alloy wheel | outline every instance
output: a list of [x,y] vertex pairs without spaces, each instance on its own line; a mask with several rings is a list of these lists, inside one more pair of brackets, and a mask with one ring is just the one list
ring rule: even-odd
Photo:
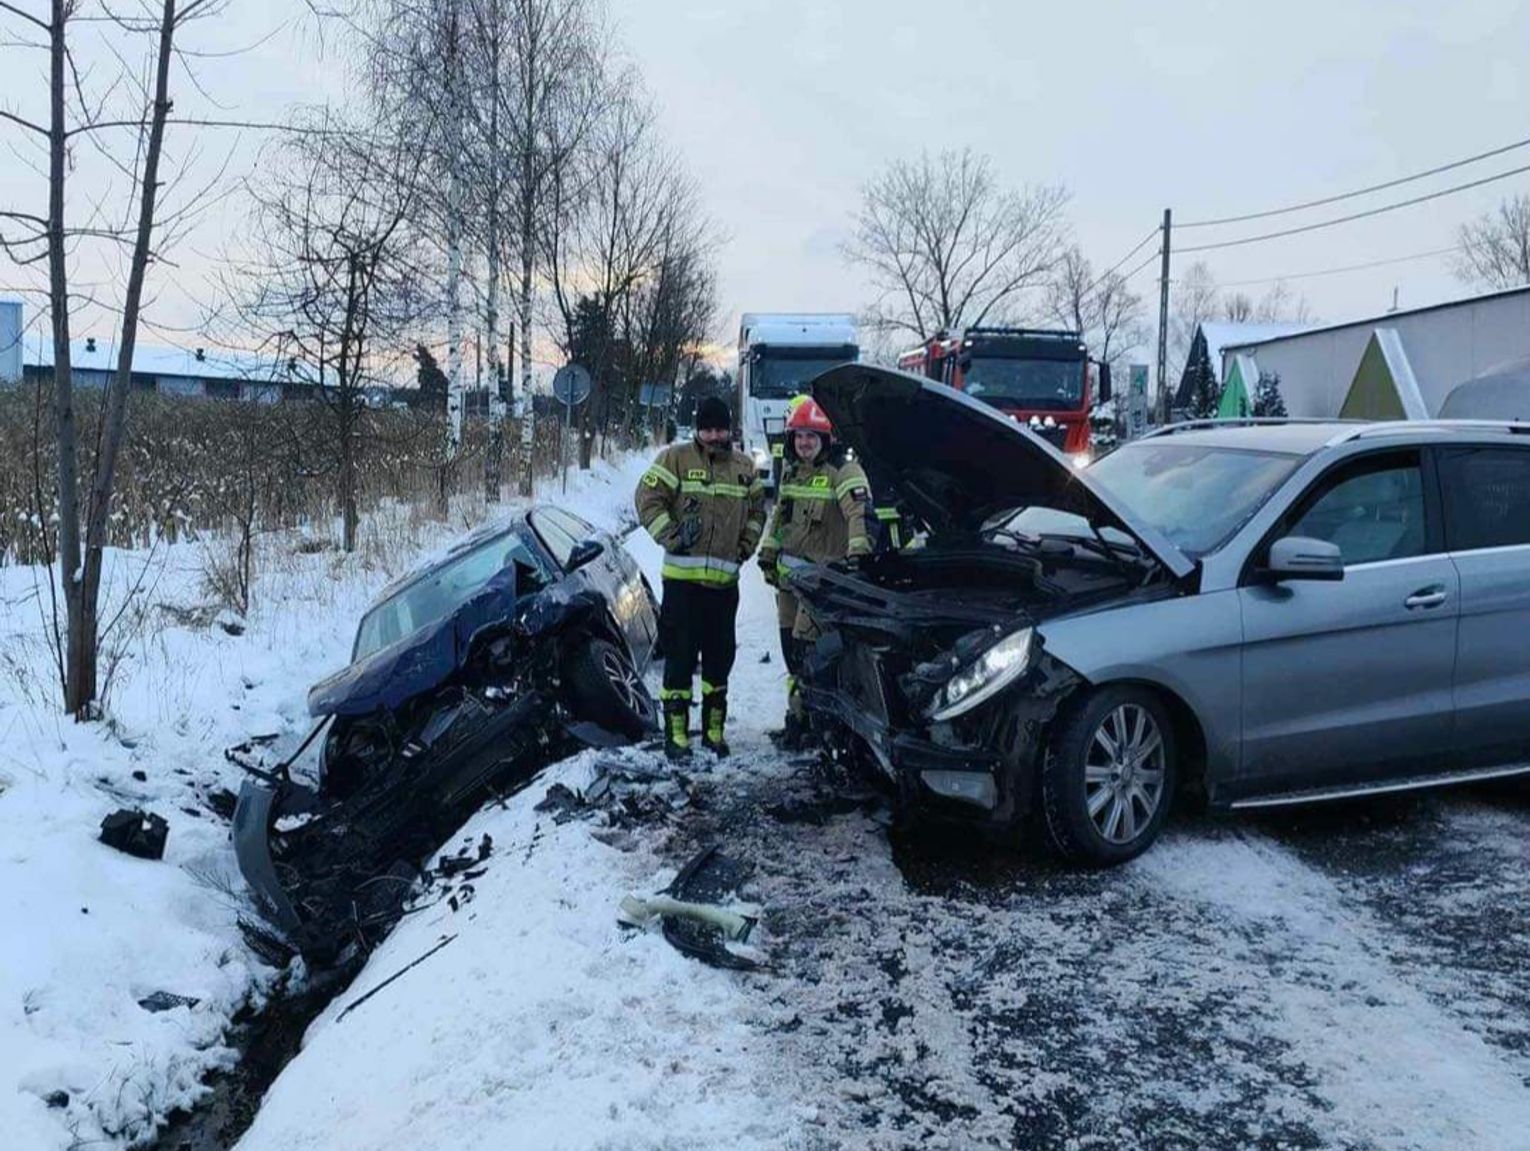
[[614,651],[606,651],[602,657],[602,669],[621,702],[631,712],[642,717],[648,717],[651,711],[647,697],[634,669]]
[[1104,715],[1088,744],[1084,773],[1086,810],[1095,828],[1106,841],[1115,844],[1128,844],[1149,824],[1163,799],[1167,750],[1157,722],[1147,708],[1135,703],[1125,703]]

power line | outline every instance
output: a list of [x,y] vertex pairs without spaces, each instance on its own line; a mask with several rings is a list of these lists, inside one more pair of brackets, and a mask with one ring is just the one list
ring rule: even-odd
[[1123,284],[1128,282],[1142,271],[1151,265],[1154,261],[1158,260],[1162,253],[1161,248],[1151,254],[1131,272],[1123,276],[1121,280]]
[[1500,155],[1530,145],[1530,137],[1494,149],[1403,177],[1336,195],[1284,207],[1241,215],[1181,223],[1179,228],[1197,228],[1244,222],[1297,212],[1311,208],[1343,201],[1409,183]]
[[1452,248],[1444,248],[1403,256],[1334,268],[1295,274],[1223,283],[1222,287],[1258,286],[1264,284],[1307,279],[1381,267],[1451,254],[1458,249]]
[[1530,163],[1501,173],[1388,205],[1312,224],[1239,239],[1177,249],[1177,254],[1187,254],[1239,246],[1323,229],[1426,202],[1505,179],[1530,171]]
[[1160,233],[1160,228],[1154,226],[1141,240],[1113,265],[1090,283],[1083,291],[1082,295],[1086,295],[1096,287],[1108,278]]

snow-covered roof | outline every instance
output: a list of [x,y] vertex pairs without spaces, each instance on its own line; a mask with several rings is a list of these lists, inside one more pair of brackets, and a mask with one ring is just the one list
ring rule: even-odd
[[1243,346],[1310,330],[1314,325],[1303,323],[1262,323],[1203,321],[1199,326],[1206,339],[1208,355],[1213,374],[1220,383],[1223,379],[1223,349]]
[[1472,306],[1487,301],[1518,296],[1530,292],[1530,284],[1528,284],[1467,297],[1383,313],[1359,319],[1326,324],[1297,326],[1293,330],[1244,340],[1223,347],[1242,347],[1283,338],[1287,336],[1332,332],[1355,327],[1373,327],[1378,325],[1393,324],[1400,318],[1431,312]]
[[[194,348],[178,348],[139,342],[134,347],[132,373],[144,376],[266,381],[280,381],[288,378],[284,362],[221,349],[205,348],[203,361],[197,360]],[[95,339],[93,351],[86,338],[70,340],[71,369],[82,371],[114,371],[117,365],[116,340]],[[41,333],[33,333],[24,340],[24,366],[31,368],[51,369],[54,364],[53,342]]]

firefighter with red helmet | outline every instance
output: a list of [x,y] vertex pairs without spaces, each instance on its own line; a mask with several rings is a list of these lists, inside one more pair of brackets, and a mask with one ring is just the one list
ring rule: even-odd
[[818,403],[809,396],[798,396],[788,408],[785,457],[788,463],[780,479],[777,503],[760,552],[760,564],[767,582],[777,588],[778,614],[782,648],[788,670],[788,709],[781,741],[785,747],[801,746],[805,732],[805,719],[797,683],[806,647],[816,636],[816,628],[790,588],[790,571],[797,566],[867,556],[873,551],[868,519],[873,513],[870,488],[863,469],[834,444],[832,425]]

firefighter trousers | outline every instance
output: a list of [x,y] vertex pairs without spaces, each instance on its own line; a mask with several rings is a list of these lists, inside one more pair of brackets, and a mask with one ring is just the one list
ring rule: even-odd
[[736,656],[736,619],[739,602],[738,586],[714,587],[678,580],[664,580],[660,616],[660,637],[664,653],[663,696],[667,700],[692,698],[692,679],[700,662],[704,695],[726,687]]

